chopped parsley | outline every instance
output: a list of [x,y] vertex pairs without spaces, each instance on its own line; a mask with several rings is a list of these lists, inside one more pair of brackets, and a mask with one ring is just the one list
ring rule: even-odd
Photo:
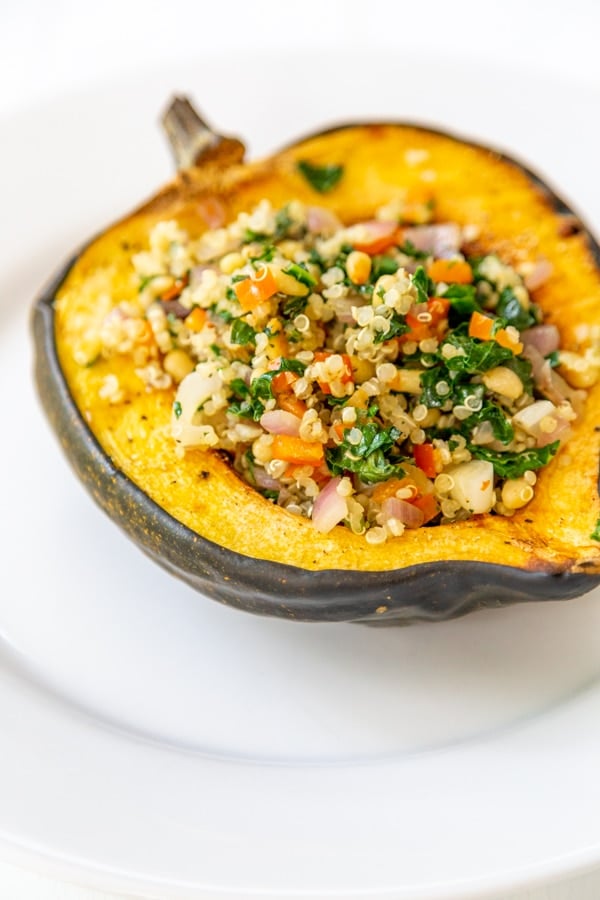
[[344,166],[333,164],[319,165],[313,164],[306,160],[302,160],[297,163],[297,169],[300,173],[308,182],[314,190],[320,193],[328,193],[338,184],[342,177],[344,172]]

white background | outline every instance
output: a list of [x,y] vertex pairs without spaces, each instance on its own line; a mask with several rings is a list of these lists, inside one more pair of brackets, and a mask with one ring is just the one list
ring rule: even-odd
[[[345,51],[356,68],[363,64],[364,51],[403,56],[469,68],[476,83],[479,71],[526,75],[547,76],[575,92],[600,90],[600,6],[591,0],[534,3],[439,0],[404,2],[314,2],[292,3],[255,0],[243,4],[234,2],[105,0],[97,4],[59,0],[0,0],[0,119],[46,100],[51,103],[57,96],[91,88],[107,79],[130,81],[148,72],[166,72],[183,61],[215,59],[214,78],[229,83],[232,106],[223,112],[223,125],[235,132],[235,101],[243,98],[243,124],[250,128],[250,145],[261,152],[270,149],[258,123],[284,101],[298,102],[305,111],[310,98],[288,98],[285,91],[285,59],[302,54],[312,78],[319,73],[327,79],[333,52]],[[0,862],[0,897],[15,900],[99,900],[108,896],[82,885],[59,884],[41,876]],[[518,894],[518,900],[596,900],[600,894],[600,876],[590,873],[573,880]],[[247,102],[245,81],[227,63],[242,57],[249,67],[264,54],[276,54],[278,64],[269,95]],[[410,94],[412,110],[422,76],[417,67],[413,83],[398,85],[398,118],[403,116],[403,98]],[[439,92],[447,110],[447,122],[469,99],[469,95],[444,97],[445,85],[440,79]],[[536,118],[535,96],[525,92],[522,98],[513,95],[510,103],[529,103],[532,120]],[[568,90],[563,92],[554,114],[561,119]],[[52,136],[39,133],[39,161],[43,168],[43,142]],[[571,135],[575,167],[578,135]],[[23,201],[34,209],[34,198],[25,196]],[[0,232],[9,225],[0,215]],[[485,110],[486,122],[493,118],[493,111]],[[597,146],[600,150],[600,129],[596,128]]]

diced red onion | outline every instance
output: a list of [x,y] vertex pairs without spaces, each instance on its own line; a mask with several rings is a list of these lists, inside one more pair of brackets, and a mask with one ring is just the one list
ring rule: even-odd
[[325,533],[329,532],[333,527],[347,517],[348,511],[347,500],[338,494],[337,487],[342,479],[338,476],[331,479],[318,495],[313,505],[312,518],[314,527],[319,531]]
[[530,344],[525,346],[522,355],[532,363],[532,373],[536,386],[541,393],[558,406],[566,400],[570,401],[576,412],[580,413],[585,397],[585,392],[571,387],[551,366],[549,360],[545,359],[536,347]]
[[459,254],[461,243],[461,229],[456,223],[443,223],[443,224],[419,226],[403,229],[403,237],[405,241],[409,241],[417,250],[430,254],[438,258],[451,258]]
[[189,283],[192,288],[196,287],[202,282],[202,276],[205,271],[217,271],[217,266],[206,264],[200,264],[195,266],[190,270]]
[[545,283],[551,275],[553,270],[552,264],[547,259],[540,259],[535,264],[532,270],[524,276],[525,287],[530,291],[534,291]]
[[310,233],[317,234],[321,233],[325,234],[334,233],[341,228],[341,224],[338,218],[332,211],[325,208],[315,206],[307,207],[307,226]]
[[269,475],[263,467],[259,466],[255,466],[253,470],[254,477],[257,487],[264,490],[279,490],[281,486],[280,482]]
[[558,329],[555,325],[549,324],[534,326],[521,332],[521,339],[526,347],[535,347],[539,352],[544,357],[557,350],[560,342],[560,337]]
[[406,527],[413,528],[418,528],[423,524],[424,518],[424,513],[419,508],[404,500],[394,497],[384,499],[381,509],[385,519],[394,518],[403,523]]
[[352,313],[352,307],[364,305],[361,301],[357,301],[357,299],[340,298],[329,302],[335,312],[337,320],[345,324],[356,324]]
[[275,434],[293,436],[298,436],[301,422],[300,418],[289,412],[282,410],[273,410],[264,412],[259,421],[261,425],[268,433]]
[[537,438],[536,443],[537,447],[542,447],[557,440],[565,440],[568,436],[570,432],[570,424],[567,420],[557,417],[557,424],[555,429],[551,432],[540,432]]
[[190,309],[184,306],[179,301],[175,299],[176,300],[164,301],[161,302],[162,308],[166,315],[171,315],[179,319],[185,319],[190,313]]
[[367,220],[356,224],[347,229],[347,235],[349,243],[359,246],[364,245],[366,246],[380,240],[392,237],[398,231],[398,223],[394,221]]

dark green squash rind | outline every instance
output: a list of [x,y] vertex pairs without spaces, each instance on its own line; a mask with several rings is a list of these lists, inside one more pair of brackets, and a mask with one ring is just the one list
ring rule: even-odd
[[[248,612],[308,622],[358,621],[373,624],[406,624],[417,621],[439,621],[454,618],[480,608],[495,608],[520,602],[569,599],[584,594],[600,583],[600,576],[579,571],[554,574],[495,564],[447,559],[396,570],[365,572],[338,570],[311,571],[279,563],[246,557],[203,538],[168,514],[114,466],[90,430],[74,402],[59,363],[54,333],[54,298],[79,255],[78,254],[61,269],[35,302],[32,320],[35,349],[35,379],[42,405],[72,467],[97,503],[149,557],[172,574],[213,599]],[[454,138],[484,150],[520,169],[544,194],[558,215],[572,217],[585,236],[596,265],[600,268],[600,247],[578,217],[535,173],[508,156],[472,142]],[[416,127],[449,137],[449,133]]]

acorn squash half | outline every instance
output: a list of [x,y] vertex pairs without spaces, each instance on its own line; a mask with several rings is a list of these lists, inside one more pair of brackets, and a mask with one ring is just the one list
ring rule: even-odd
[[[507,262],[548,259],[553,273],[534,295],[547,321],[559,327],[562,346],[578,352],[600,333],[600,250],[594,238],[562,200],[525,166],[492,149],[432,129],[400,123],[357,124],[311,135],[265,160],[243,163],[243,147],[237,140],[217,138],[206,127],[194,130],[187,110],[182,139],[181,118],[168,116],[181,167],[175,179],[146,204],[93,240],[62,269],[34,306],[37,386],[45,411],[76,473],[105,512],[157,563],[207,596],[251,612],[308,621],[402,622],[447,619],[475,609],[529,600],[565,599],[585,593],[600,581],[599,501],[600,383],[590,389],[584,410],[569,440],[540,475],[534,500],[509,518],[487,514],[451,524],[407,530],[402,537],[374,546],[341,525],[322,535],[308,521],[281,510],[241,481],[220,452],[192,450],[174,468],[173,443],[165,434],[173,401],[173,391],[145,392],[124,357],[118,359],[119,378],[133,393],[133,401],[111,404],[98,401],[98,389],[107,370],[105,361],[86,369],[74,360],[82,335],[112,296],[127,297],[133,290],[129,255],[146,244],[150,228],[161,219],[172,218],[197,235],[205,229],[216,204],[228,220],[267,197],[278,207],[293,198],[331,208],[345,223],[367,217],[400,185],[408,189],[425,181],[433,187],[440,221],[476,224],[480,251],[496,253]],[[296,166],[300,160],[343,166],[344,176],[329,192],[318,195]],[[189,135],[201,138],[189,156]]]

